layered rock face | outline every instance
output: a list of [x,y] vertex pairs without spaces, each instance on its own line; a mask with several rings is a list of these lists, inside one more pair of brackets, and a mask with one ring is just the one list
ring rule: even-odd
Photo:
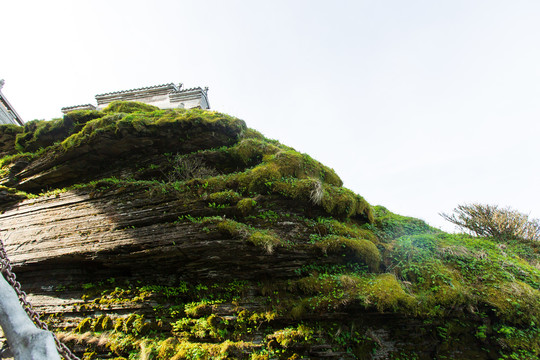
[[76,111],[52,122],[31,124],[22,131],[2,131],[4,157],[0,163],[0,234],[16,271],[33,304],[62,339],[85,359],[220,359],[230,358],[253,359],[468,359],[525,358],[538,355],[539,278],[538,255],[533,246],[516,243],[498,247],[492,240],[445,234],[417,220],[396,215],[383,208],[370,206],[362,197],[344,188],[334,171],[309,157],[247,128],[243,121],[219,113],[197,110],[160,110],[138,103],[114,103],[102,111]]

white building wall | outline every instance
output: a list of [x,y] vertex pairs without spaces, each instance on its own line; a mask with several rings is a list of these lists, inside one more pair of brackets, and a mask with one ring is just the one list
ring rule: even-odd
[[15,120],[9,111],[0,103],[0,124],[10,124],[19,125]]
[[171,108],[168,94],[152,95],[143,95],[145,94],[137,95],[126,95],[118,94],[120,95],[113,98],[108,99],[104,102],[100,101],[98,104],[97,109],[100,110],[106,107],[110,103],[114,101],[136,101],[156,106],[160,108]]

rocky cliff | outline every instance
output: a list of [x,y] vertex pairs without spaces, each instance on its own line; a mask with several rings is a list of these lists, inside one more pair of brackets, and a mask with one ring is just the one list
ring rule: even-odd
[[243,121],[220,113],[198,110],[161,110],[145,104],[118,102],[101,111],[75,111],[55,120],[30,122],[23,128],[0,126],[0,234],[16,271],[33,304],[62,339],[84,359],[534,359],[540,355],[540,277],[538,245],[516,241],[501,243],[490,239],[443,233],[416,219],[396,215],[382,207],[369,205],[362,197],[345,188],[332,169],[247,127]]

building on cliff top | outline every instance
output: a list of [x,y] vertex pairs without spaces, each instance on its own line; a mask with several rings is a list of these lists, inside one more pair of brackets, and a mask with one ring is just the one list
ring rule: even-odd
[[2,78],[0,81],[0,124],[11,124],[23,126],[24,124],[21,118],[10,103],[8,101],[1,91],[5,83],[5,82]]
[[100,110],[106,107],[110,103],[114,101],[136,101],[156,106],[162,109],[179,108],[184,108],[188,109],[193,108],[210,109],[207,93],[209,88],[202,88],[198,87],[186,89],[182,89],[182,84],[176,85],[172,83],[167,84],[159,85],[141,88],[106,93],[96,95],[97,106],[89,104],[66,107],[61,109],[64,114],[76,110]]

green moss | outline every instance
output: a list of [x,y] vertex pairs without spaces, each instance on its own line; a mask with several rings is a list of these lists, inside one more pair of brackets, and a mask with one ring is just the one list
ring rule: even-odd
[[218,223],[217,227],[219,231],[232,237],[237,237],[246,238],[251,232],[250,228],[244,224],[236,221],[227,219]]
[[281,151],[272,156],[268,159],[268,163],[275,164],[279,167],[282,177],[287,177],[292,176],[299,179],[310,178],[319,179],[325,183],[339,187],[343,184],[341,180],[333,170],[313,159],[309,155],[299,153],[293,150],[289,150],[285,151]]
[[388,240],[398,238],[405,235],[440,233],[440,230],[433,228],[420,219],[398,215],[393,213],[381,206],[375,206],[373,209],[374,222],[380,238]]
[[[126,136],[152,136],[163,139],[174,139],[179,142],[189,140],[191,135],[200,137],[202,133],[219,134],[221,140],[229,144],[235,143],[242,135],[246,127],[243,121],[221,113],[196,109],[185,110],[171,109],[169,110],[154,110],[150,112],[136,111],[131,113],[107,111],[109,115],[90,121],[77,133],[70,136],[62,142],[63,150],[68,151],[72,148],[94,141],[103,136],[114,139],[119,139]],[[130,103],[123,103],[119,105],[131,107]]]
[[523,325],[527,325],[540,323],[540,291],[533,288],[529,285],[520,281],[504,282],[497,288],[490,287],[484,290],[487,294],[486,299],[487,303],[493,307],[500,318],[512,324]]
[[25,124],[23,132],[17,135],[15,143],[15,147],[20,151],[33,152],[41,148],[46,148],[58,142],[62,141],[72,134],[79,132],[87,122],[103,116],[103,112],[87,110],[81,110],[68,113],[63,118],[55,119],[49,121],[37,120]]
[[76,110],[68,113],[64,115],[64,121],[69,122],[75,125],[72,132],[76,132],[80,130],[84,124],[85,124],[89,121],[100,118],[106,115],[104,112],[96,110]]
[[[262,163],[254,168],[236,176],[239,185],[251,192],[266,193],[269,191],[280,192],[289,197],[298,198],[309,199],[312,188],[301,193],[290,188],[297,179],[308,181],[300,184],[314,184],[317,180],[326,182],[330,185],[341,186],[341,181],[334,171],[314,160],[305,154],[301,154],[293,150],[282,150],[273,155],[264,155]],[[274,182],[278,182],[277,188],[273,188]],[[292,179],[288,183],[287,179]]]
[[[231,150],[231,154],[239,157],[244,164],[260,163],[256,166],[239,174],[233,174],[225,178],[220,178],[223,187],[234,183],[243,193],[257,193],[261,194],[276,193],[299,201],[319,203],[329,214],[344,217],[350,217],[359,216],[370,222],[374,220],[370,205],[360,196],[347,189],[341,188],[342,182],[333,170],[316,161],[307,155],[299,153],[289,148],[280,148],[263,140],[253,139],[244,139]],[[211,181],[212,186],[219,188],[219,182]],[[319,198],[323,200],[315,200]]]
[[94,332],[99,332],[112,329],[113,328],[113,324],[111,318],[103,314],[94,320],[92,328]]
[[279,168],[276,164],[263,164],[245,172],[239,174],[235,176],[235,179],[238,183],[239,187],[245,189],[247,193],[257,193],[264,194],[268,193],[271,189],[272,182],[276,181],[281,178],[281,174]]
[[15,147],[16,136],[24,131],[24,127],[16,125],[10,124],[0,124],[0,153],[5,154],[13,154],[17,151]]
[[279,147],[266,141],[262,139],[254,138],[244,138],[236,145],[228,149],[227,152],[229,155],[237,159],[243,163],[247,165],[252,165],[260,163],[262,160],[263,156],[268,155],[274,154],[280,151]]
[[277,331],[266,337],[270,341],[275,340],[279,345],[285,348],[289,347],[293,344],[297,345],[306,342],[312,341],[313,337],[314,331],[308,327],[300,323],[296,328],[285,328]]
[[296,200],[313,203],[314,192],[318,191],[322,191],[322,197],[320,204],[328,214],[338,217],[359,217],[368,222],[373,222],[373,215],[369,203],[360,196],[350,190],[330,184],[321,184],[319,180],[311,178],[303,179],[289,178],[281,178],[277,181],[270,180],[264,184],[274,192]]
[[118,319],[115,319],[113,327],[114,331],[118,332],[123,330],[124,319],[120,318],[116,318]]
[[91,330],[92,328],[93,321],[92,318],[85,318],[78,324],[74,332],[83,333]]
[[388,311],[401,311],[406,312],[411,310],[415,304],[414,297],[406,293],[399,282],[393,274],[384,273],[386,274],[381,274],[363,283],[359,290],[359,296],[367,307],[374,307],[380,312]]
[[[219,303],[218,301],[214,301],[202,300],[203,301],[189,303],[185,305],[185,309],[184,310],[186,315],[192,318],[200,318],[211,314],[214,308],[214,304]],[[182,324],[183,328],[186,324]]]
[[0,193],[3,197],[3,201],[7,202],[9,198],[13,201],[24,199],[36,198],[36,196],[16,189],[7,187],[0,185]]
[[256,206],[257,205],[257,201],[252,198],[246,198],[239,200],[236,206],[237,206],[237,208],[243,216],[246,216],[250,214]]
[[319,182],[318,180],[309,178],[310,179],[298,179],[289,177],[287,178],[282,178],[269,184],[269,188],[275,193],[277,193],[288,198],[308,203],[310,203],[310,195],[313,190],[318,186]]
[[245,139],[252,139],[263,140],[267,140],[264,136],[263,134],[256,130],[249,128],[248,128],[244,134],[243,137]]
[[64,140],[61,143],[62,148],[66,151],[79,146],[83,143],[91,140],[107,132],[110,132],[111,129],[114,130],[114,124],[123,117],[123,115],[117,114],[112,114],[96,119],[87,122],[83,128],[78,132],[68,137]]
[[226,204],[233,205],[237,203],[241,198],[241,195],[234,191],[230,190],[225,191],[213,193],[208,196],[209,200],[217,204]]
[[24,127],[18,125],[10,124],[0,124],[0,138],[2,138],[5,136],[10,135],[14,137],[16,134],[21,133],[24,131]]
[[254,231],[248,236],[247,240],[256,246],[264,248],[268,253],[272,253],[275,247],[284,245],[280,238],[276,236],[276,235],[269,231]]
[[[85,303],[78,305],[80,310],[95,313],[78,324],[76,331],[98,333],[116,355],[128,358],[241,358],[252,357],[283,358],[309,356],[310,343],[329,344],[336,353],[370,356],[375,340],[370,340],[368,353],[352,346],[353,338],[366,337],[367,327],[362,311],[393,312],[395,317],[405,314],[415,323],[425,320],[420,334],[442,342],[438,349],[451,346],[458,331],[451,328],[449,319],[462,325],[463,331],[487,349],[495,348],[502,358],[536,358],[539,352],[540,294],[539,246],[511,243],[500,244],[490,239],[443,233],[420,220],[395,214],[380,206],[372,208],[361,196],[341,187],[341,181],[332,170],[311,158],[245,127],[242,121],[223,114],[200,110],[161,110],[132,103],[112,105],[106,112],[74,112],[48,123],[35,121],[22,130],[0,127],[0,134],[20,134],[19,148],[33,148],[50,136],[58,138],[69,122],[76,124],[62,143],[36,152],[6,157],[0,160],[2,177],[9,175],[11,165],[19,161],[31,161],[66,156],[79,146],[99,150],[99,144],[127,139],[139,143],[139,137],[152,140],[152,157],[118,169],[118,178],[99,179],[70,189],[115,196],[136,190],[187,208],[170,217],[179,221],[165,225],[173,229],[178,223],[207,232],[212,240],[220,239],[214,230],[272,252],[279,246],[279,255],[259,258],[287,259],[287,270],[271,279],[255,278],[242,263],[227,275],[253,281],[212,282],[171,284],[174,280],[156,277],[156,284],[119,285],[109,288],[97,284],[85,294]],[[184,158],[199,158],[222,174],[165,183],[158,173],[169,171],[174,154]],[[132,167],[147,168],[151,162],[153,179],[132,180]],[[363,318],[357,328],[336,314],[336,310]],[[151,322],[140,315],[117,311],[119,305],[134,304]],[[11,188],[0,187],[2,193],[24,195]],[[88,345],[88,356],[96,356],[97,350]],[[48,195],[60,194],[65,189],[51,189]],[[274,313],[273,317],[262,318],[265,311]],[[329,331],[328,318],[337,323]],[[401,349],[387,356],[397,358]],[[204,272],[204,267],[185,277]],[[257,308],[257,314],[242,308]],[[313,328],[314,319],[324,319]],[[195,262],[188,266],[205,266]]]
[[381,260],[381,255],[375,244],[368,240],[362,239],[354,239],[336,235],[330,235],[325,237],[320,241],[316,242],[315,245],[325,253],[342,253],[348,251],[352,252],[356,256],[371,269],[375,271],[379,268]]
[[267,230],[257,230],[246,225],[229,219],[220,222],[217,226],[219,231],[232,237],[242,238],[258,247],[264,248],[268,253],[272,253],[274,248],[277,246],[282,246],[283,244],[279,237],[272,232]]
[[24,161],[29,161],[33,159],[36,155],[33,153],[20,153],[18,154],[14,154],[6,156],[0,159],[0,168],[3,168],[16,162],[21,160]]
[[318,217],[315,226],[317,233],[323,236],[328,235],[336,235],[348,237],[353,238],[359,238],[366,239],[374,243],[378,242],[377,238],[373,232],[369,230],[361,228],[355,223],[349,220],[344,222],[336,220],[332,218],[326,218]]
[[360,216],[364,217],[366,221],[373,222],[374,218],[372,212],[371,207],[368,202],[364,200],[361,196],[354,193],[351,190],[331,185],[326,185],[325,183],[323,192],[322,205],[325,210],[330,214],[337,216],[349,217]]
[[140,102],[130,101],[114,101],[109,104],[103,110],[104,113],[124,113],[147,112],[152,112],[160,109],[158,107]]

